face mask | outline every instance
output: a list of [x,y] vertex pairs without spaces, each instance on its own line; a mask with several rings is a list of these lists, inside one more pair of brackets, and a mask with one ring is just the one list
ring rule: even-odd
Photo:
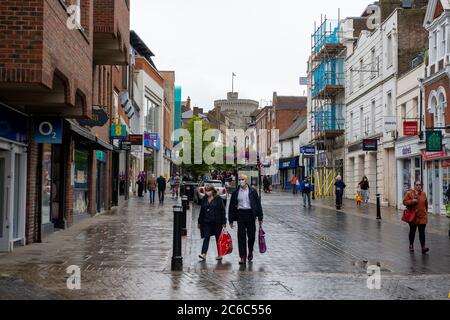
[[208,197],[212,196],[212,192],[206,192],[206,194]]
[[241,185],[242,187],[246,185],[246,181],[244,180],[239,180],[240,187]]

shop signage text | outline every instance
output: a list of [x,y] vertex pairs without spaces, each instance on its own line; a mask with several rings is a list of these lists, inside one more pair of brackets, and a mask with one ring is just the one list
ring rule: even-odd
[[378,151],[378,140],[376,139],[364,139],[363,141],[363,145],[362,147],[364,152]]
[[34,139],[36,143],[45,144],[62,144],[62,132],[63,122],[62,118],[49,118],[47,119],[40,119],[35,122],[35,130]]
[[442,142],[443,140],[443,136],[442,131],[427,131],[426,134],[426,151],[429,152],[442,152],[443,148]]
[[397,118],[394,116],[386,116],[384,119],[384,127],[386,132],[393,131],[397,130]]
[[301,147],[300,150],[301,154],[308,155],[315,155],[316,152],[315,147],[308,146],[310,147]]
[[111,138],[113,139],[126,140],[127,133],[126,126],[127,125],[119,125],[113,124],[111,128]]
[[448,152],[443,152],[445,151],[439,152],[426,152],[425,150],[423,151],[422,152],[422,157],[423,161],[428,161],[442,158],[448,156]]
[[418,122],[416,121],[405,121],[403,124],[403,128],[404,136],[417,136],[418,134]]

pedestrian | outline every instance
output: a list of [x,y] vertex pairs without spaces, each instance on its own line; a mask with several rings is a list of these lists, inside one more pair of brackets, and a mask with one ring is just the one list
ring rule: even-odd
[[164,204],[164,197],[167,185],[166,180],[162,175],[157,179],[158,192],[159,200],[159,204]]
[[180,175],[177,173],[175,177],[173,178],[172,193],[172,199],[178,199],[179,195],[180,180],[181,182]]
[[410,244],[409,249],[412,254],[414,251],[414,245],[415,237],[417,229],[419,230],[419,238],[422,249],[422,253],[425,254],[429,252],[429,248],[426,247],[426,237],[425,233],[426,227],[428,223],[428,202],[426,193],[422,191],[423,185],[421,181],[416,181],[413,189],[408,192],[405,196],[403,203],[409,210],[414,210],[416,214],[415,215],[415,219],[409,224],[410,228],[409,239]]
[[298,191],[298,185],[299,183],[297,177],[294,175],[293,175],[290,181],[293,191],[293,194],[296,195],[297,195]]
[[264,175],[263,179],[263,183],[264,191],[265,193],[269,193],[270,192],[269,187],[269,180],[267,176],[268,175]]
[[308,208],[311,208],[311,195],[312,189],[311,182],[308,176],[300,183],[300,192],[302,193],[304,206],[306,208],[308,204]]
[[137,182],[136,182],[138,186],[138,197],[143,197],[144,186],[145,180],[143,173],[144,172],[140,172],[137,178]]
[[362,182],[359,182],[358,186],[361,191],[361,192],[363,199],[364,202],[367,203],[369,202],[369,188],[370,188],[368,179],[365,175],[361,181]]
[[[201,233],[201,238],[204,239],[201,254],[199,257],[202,261],[206,261],[211,236],[215,236],[216,244],[217,247],[222,230],[226,227],[226,213],[224,203],[222,199],[218,194],[217,190],[212,185],[208,184],[205,188],[206,193],[206,197],[203,199],[198,220],[198,227]],[[220,261],[224,258],[218,254],[216,260]]]
[[358,188],[357,192],[355,196],[355,200],[356,202],[357,208],[360,208],[364,199],[363,196],[361,189]]
[[150,203],[153,204],[155,203],[155,197],[157,185],[157,180],[155,175],[153,174],[152,174],[148,182],[148,187],[150,199]]
[[342,208],[343,198],[344,191],[346,187],[346,186],[340,175],[339,174],[336,178],[335,186],[336,196],[336,207],[339,211]]
[[[256,219],[257,217],[261,226],[263,222],[263,212],[260,198],[256,189],[252,187],[248,184],[248,177],[245,175],[239,175],[239,185],[236,191],[232,194],[229,207],[229,219],[230,227],[234,229],[234,222],[238,222],[238,243],[240,259],[239,265],[245,265],[247,258],[249,262],[253,261],[254,255],[253,256],[256,233]],[[247,252],[247,243],[248,245],[248,255]]]

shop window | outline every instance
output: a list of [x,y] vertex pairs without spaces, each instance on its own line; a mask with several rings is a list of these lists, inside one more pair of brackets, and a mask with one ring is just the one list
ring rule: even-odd
[[44,144],[42,147],[42,182],[41,186],[42,191],[41,196],[41,215],[42,219],[41,224],[47,224],[51,222],[51,204],[52,182],[52,146],[49,144]]
[[447,191],[449,187],[450,189],[450,167],[443,167],[442,171],[443,173],[443,181],[442,185],[443,191],[443,195],[444,203],[446,204],[450,204],[450,200],[448,196],[447,198]]
[[89,155],[88,151],[77,149],[75,151],[75,174],[74,197],[74,214],[82,214],[87,213],[88,209],[88,196],[89,190],[88,177],[89,159]]
[[411,177],[411,160],[404,160],[403,163],[403,170],[402,174],[403,180],[403,198],[410,189],[411,191],[412,186]]

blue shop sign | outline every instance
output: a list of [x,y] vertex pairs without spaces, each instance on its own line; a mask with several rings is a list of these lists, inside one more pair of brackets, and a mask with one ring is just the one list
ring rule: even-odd
[[300,152],[302,153],[300,154],[309,155],[315,155],[316,151],[315,147],[307,146],[305,147],[301,147]]
[[144,146],[151,149],[158,151],[160,151],[161,147],[161,143],[160,138],[159,138],[157,133],[152,133],[144,132]]
[[297,161],[294,159],[289,161],[280,162],[279,168],[282,169],[293,169],[297,168]]
[[27,127],[28,117],[0,104],[0,115],[1,113],[0,122],[0,137],[13,141],[21,143],[27,143]]
[[44,118],[42,119],[37,119],[35,122],[35,130],[34,139],[36,143],[45,144],[62,144],[62,137],[63,119],[59,118]]

